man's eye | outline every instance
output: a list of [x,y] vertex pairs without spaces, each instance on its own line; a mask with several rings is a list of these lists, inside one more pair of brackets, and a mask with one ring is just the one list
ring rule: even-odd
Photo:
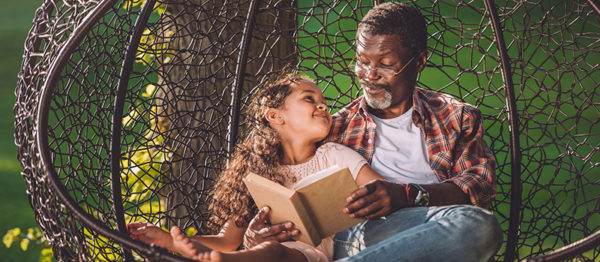
[[393,63],[380,63],[381,65],[381,67],[388,67],[388,68],[393,66]]
[[312,96],[307,96],[306,95],[305,100],[312,102],[314,102],[314,100]]

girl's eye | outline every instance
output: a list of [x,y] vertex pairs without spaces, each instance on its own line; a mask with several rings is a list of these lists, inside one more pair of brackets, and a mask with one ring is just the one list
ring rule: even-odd
[[310,102],[314,102],[314,100],[312,96],[306,96],[305,99],[306,100]]

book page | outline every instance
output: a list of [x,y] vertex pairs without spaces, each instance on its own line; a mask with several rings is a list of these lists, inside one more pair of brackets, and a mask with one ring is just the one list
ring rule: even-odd
[[334,165],[330,167],[308,176],[304,178],[299,181],[293,186],[293,190],[297,190],[304,187],[309,184],[311,184],[340,170],[341,169],[338,165]]

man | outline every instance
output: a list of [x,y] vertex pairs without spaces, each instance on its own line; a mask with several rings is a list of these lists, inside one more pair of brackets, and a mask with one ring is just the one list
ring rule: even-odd
[[[335,114],[330,139],[353,148],[369,161],[374,169],[390,181],[373,181],[350,195],[344,212],[350,216],[369,220],[335,235],[334,258],[350,261],[487,261],[496,253],[502,242],[501,230],[495,217],[486,210],[495,195],[495,160],[483,139],[482,115],[475,107],[458,101],[450,96],[416,87],[417,76],[424,68],[427,59],[426,42],[427,35],[425,20],[416,8],[402,3],[385,3],[372,8],[359,23],[356,39],[356,55],[354,69],[363,90],[363,95]],[[297,233],[289,223],[264,227],[265,212],[261,211],[248,227],[246,244],[272,239],[285,240]]]

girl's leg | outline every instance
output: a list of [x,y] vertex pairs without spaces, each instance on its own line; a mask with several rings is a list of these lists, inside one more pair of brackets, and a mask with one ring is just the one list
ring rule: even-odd
[[201,252],[205,252],[210,251],[210,249],[201,244],[182,233],[178,227],[174,226],[170,232],[172,238],[174,251],[185,257],[192,258]]
[[201,252],[193,258],[198,261],[211,262],[245,261],[253,262],[254,261],[271,261],[275,262],[282,261],[306,262],[306,258],[300,251],[286,247],[278,242],[270,241],[257,245],[251,249],[234,252],[221,252],[213,250],[205,252]]

